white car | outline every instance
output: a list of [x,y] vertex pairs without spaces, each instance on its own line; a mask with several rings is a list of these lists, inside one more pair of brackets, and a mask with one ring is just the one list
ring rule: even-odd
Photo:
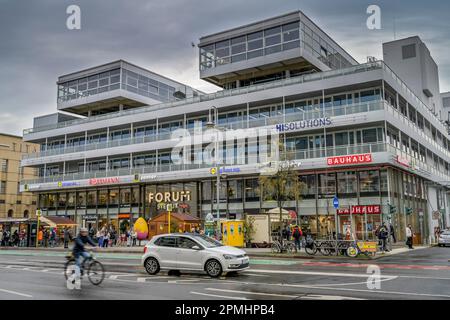
[[249,259],[245,251],[231,246],[225,246],[216,240],[203,235],[188,233],[179,233],[174,234],[166,234],[154,236],[151,240],[145,247],[142,259],[142,263],[146,271],[151,275],[157,274],[161,270],[178,270],[203,271],[212,277],[218,277],[224,272],[233,272],[245,270],[249,267]]
[[439,236],[438,242],[438,246],[445,246],[450,245],[450,231],[446,230],[447,231],[443,231]]

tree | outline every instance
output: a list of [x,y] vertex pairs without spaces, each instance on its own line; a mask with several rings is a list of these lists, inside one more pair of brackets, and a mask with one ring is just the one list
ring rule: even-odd
[[[282,211],[284,206],[287,201],[293,201],[291,200],[299,201],[302,188],[304,184],[300,182],[296,169],[299,165],[298,162],[293,161],[294,154],[286,151],[283,144],[279,144],[280,157],[283,161],[276,161],[271,163],[271,167],[275,170],[270,170],[268,174],[261,174],[259,180],[261,195],[264,201],[276,201],[278,209],[279,207],[280,223],[282,220]],[[281,237],[281,229],[280,231],[280,239]]]

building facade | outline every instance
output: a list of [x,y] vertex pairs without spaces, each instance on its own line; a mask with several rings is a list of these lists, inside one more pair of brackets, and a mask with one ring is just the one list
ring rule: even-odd
[[[58,109],[74,114],[70,120],[53,115],[38,118],[33,128],[24,131],[25,141],[40,144],[41,152],[23,156],[21,166],[37,168],[40,178],[21,182],[21,190],[33,191],[39,197],[38,206],[45,214],[69,216],[81,225],[97,227],[106,224],[119,225],[121,220],[153,217],[165,211],[167,202],[176,202],[178,211],[205,219],[206,214],[218,211],[222,218],[233,216],[239,219],[248,214],[263,214],[277,206],[274,195],[260,187],[260,168],[268,164],[265,155],[271,136],[246,137],[243,133],[250,129],[268,129],[284,147],[280,159],[295,161],[301,197],[284,199],[284,208],[296,212],[301,224],[316,236],[324,236],[336,231],[342,234],[350,224],[359,238],[371,238],[377,225],[389,220],[396,230],[398,240],[404,240],[406,224],[412,223],[419,243],[432,241],[434,227],[449,225],[448,186],[450,179],[450,140],[446,124],[440,119],[442,106],[433,99],[438,82],[429,80],[414,84],[409,77],[435,78],[432,60],[403,79],[399,75],[413,56],[411,50],[420,51],[417,39],[406,44],[401,40],[384,45],[385,60],[360,64],[313,22],[301,12],[295,12],[202,37],[199,44],[200,78],[223,88],[216,93],[206,94],[123,61],[108,64],[60,77],[58,83]],[[225,141],[218,149],[222,160],[215,164],[204,161],[205,149],[222,134]],[[191,135],[177,154],[172,151],[181,144],[176,133],[182,128]],[[218,186],[213,168],[218,167],[221,178]],[[184,161],[175,162],[174,155],[180,155]],[[333,206],[335,196],[339,199],[338,209]]]
[[5,134],[0,134],[0,159],[1,163],[0,176],[0,225],[4,224],[2,221],[18,219],[34,218],[37,204],[37,196],[29,192],[20,192],[20,181],[34,179],[38,178],[36,173],[37,171],[35,168],[21,167],[20,162],[24,154],[39,152],[39,145],[23,141],[22,137]]

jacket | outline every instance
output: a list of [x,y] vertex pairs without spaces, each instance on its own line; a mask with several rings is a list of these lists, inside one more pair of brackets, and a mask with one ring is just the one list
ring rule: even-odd
[[93,241],[89,236],[83,236],[79,235],[75,240],[75,244],[73,250],[74,257],[75,255],[77,258],[80,253],[85,251],[85,244],[88,243],[93,246],[95,247],[96,245]]
[[412,230],[408,227],[406,229],[406,237],[409,238],[413,236]]

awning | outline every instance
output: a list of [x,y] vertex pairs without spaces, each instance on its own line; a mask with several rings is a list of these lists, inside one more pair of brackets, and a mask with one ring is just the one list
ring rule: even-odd
[[76,226],[77,224],[73,221],[70,219],[65,217],[51,216],[41,216],[40,221],[43,224],[45,224],[51,227],[64,226]]

